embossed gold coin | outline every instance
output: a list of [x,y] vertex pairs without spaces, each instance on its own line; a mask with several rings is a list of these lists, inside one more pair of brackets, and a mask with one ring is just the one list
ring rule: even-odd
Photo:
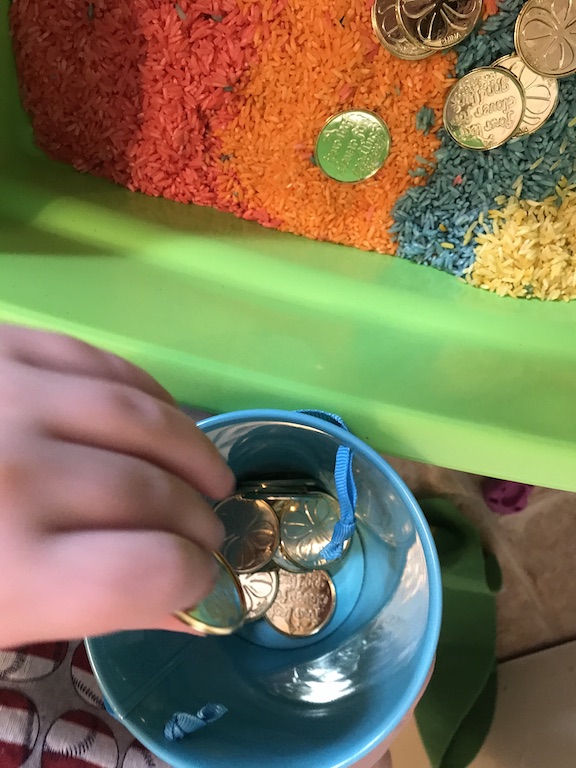
[[[333,497],[324,493],[312,493],[305,496],[295,496],[283,506],[280,519],[280,531],[281,549],[284,555],[297,566],[310,570],[326,568],[334,562],[325,560],[321,553],[324,548],[331,540],[335,526],[340,518],[340,511],[338,501]],[[344,552],[348,549],[351,540],[347,540],[344,546]]]
[[282,496],[292,493],[305,493],[309,491],[318,491],[322,489],[315,480],[305,478],[283,479],[267,480],[250,480],[239,483],[237,487],[237,495],[253,498],[260,498],[267,502],[268,497],[283,495]]
[[[317,486],[312,484],[305,484],[300,480],[297,488],[273,484],[267,485],[265,489],[248,485],[238,486],[242,494],[248,498],[262,498],[271,506],[280,521],[286,512],[294,513],[301,505],[305,505],[307,500],[313,502],[318,498],[326,497],[331,500],[330,504],[334,506],[338,517],[339,506],[337,501],[322,491],[316,490]],[[305,567],[290,560],[281,540],[272,558],[272,562],[281,569],[296,573],[310,570],[310,566]],[[331,525],[325,538],[327,544],[332,534],[333,525]],[[322,565],[327,563],[322,560]]]
[[225,560],[219,553],[215,552],[213,554],[218,564],[218,576],[216,584],[211,593],[196,606],[182,611],[176,612],[175,616],[184,623],[201,633],[211,635],[229,635],[239,629],[244,623],[247,612],[247,608],[243,589],[237,577]]
[[458,44],[472,33],[478,23],[482,10],[482,0],[396,0],[395,5],[396,16],[399,24],[407,37],[414,42],[422,44],[434,50],[445,50]]
[[383,165],[390,151],[390,134],[386,123],[377,115],[369,111],[359,110],[350,110],[337,114],[328,120],[318,136],[315,148],[315,161],[324,174],[337,181],[347,183],[356,183],[367,179],[376,174]]
[[328,624],[334,612],[336,604],[336,594],[334,585],[329,575],[322,571],[317,571],[295,574],[280,570],[278,594],[275,601],[265,616],[266,621],[278,631],[291,637],[307,637],[317,633]]
[[559,88],[556,78],[546,77],[535,72],[523,62],[518,55],[513,54],[498,59],[493,66],[502,67],[512,72],[518,80],[524,91],[525,97],[525,110],[523,118],[514,136],[520,136],[533,133],[542,126],[554,111],[558,102]]
[[225,500],[215,507],[215,511],[225,527],[226,537],[221,549],[223,555],[237,573],[248,573],[255,572],[269,563],[279,544],[278,520],[272,508],[261,499],[246,499],[238,494]]
[[308,571],[292,562],[286,555],[281,544],[280,544],[272,559],[273,563],[281,569],[294,573],[300,573]]
[[446,129],[456,142],[465,148],[477,150],[487,150],[495,148],[503,144],[515,134],[523,118],[525,109],[525,97],[521,86],[516,77],[505,69],[497,67],[486,67],[473,70],[456,82],[448,94],[444,108],[444,124]]
[[572,0],[528,0],[517,17],[514,36],[516,51],[525,63],[538,74],[549,77],[564,77],[576,73],[576,2]]
[[432,55],[433,51],[425,46],[408,38],[399,23],[396,15],[395,0],[375,0],[372,9],[372,25],[376,36],[380,43],[391,53],[399,58],[407,60],[419,60]]
[[250,574],[241,574],[238,578],[243,589],[247,607],[246,621],[254,621],[260,619],[268,610],[274,602],[277,595],[279,584],[279,578],[277,570],[268,570]]

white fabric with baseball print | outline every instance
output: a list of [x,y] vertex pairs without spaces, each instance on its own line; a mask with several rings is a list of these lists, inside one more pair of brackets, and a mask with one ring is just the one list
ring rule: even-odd
[[0,651],[0,768],[171,768],[136,741],[128,731],[105,711],[102,696],[90,667],[83,643],[76,641],[69,643],[53,643],[32,645],[19,649]]

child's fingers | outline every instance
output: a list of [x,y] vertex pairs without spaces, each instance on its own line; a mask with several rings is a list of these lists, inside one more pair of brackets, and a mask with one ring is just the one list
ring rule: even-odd
[[232,492],[235,484],[234,476],[212,443],[196,426],[192,420],[176,408],[143,392],[120,384],[84,378],[80,387],[75,378],[49,372],[44,377],[45,395],[42,410],[37,412],[40,421],[49,433],[62,439],[136,456],[154,463],[189,482],[201,492],[215,499],[225,497]]
[[128,385],[167,402],[174,403],[173,398],[157,381],[142,369],[115,355],[96,348],[77,339],[62,334],[52,333],[16,326],[0,326],[0,349],[16,361],[35,367],[62,373],[108,380]]
[[168,617],[176,611],[188,608],[200,602],[214,587],[217,569],[213,556],[186,540],[161,532],[115,532],[81,532],[52,536],[43,546],[42,567],[37,570],[45,575],[37,581],[38,597],[34,618],[37,623],[37,635],[47,639],[101,634],[127,629],[156,628],[165,626]]
[[41,502],[37,523],[45,530],[104,529],[146,529],[167,531],[188,538],[209,551],[220,548],[224,537],[224,527],[207,502],[188,484],[180,478],[155,465],[137,458],[87,446],[80,446],[59,441],[44,440],[42,453],[37,449],[37,458],[26,481],[25,493],[36,497]]

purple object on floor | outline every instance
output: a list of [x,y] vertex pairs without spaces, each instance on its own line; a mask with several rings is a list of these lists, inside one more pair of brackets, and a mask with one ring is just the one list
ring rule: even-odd
[[494,512],[501,515],[506,515],[518,513],[524,510],[527,506],[529,497],[534,486],[515,482],[488,478],[482,483],[482,491],[485,502],[490,509]]

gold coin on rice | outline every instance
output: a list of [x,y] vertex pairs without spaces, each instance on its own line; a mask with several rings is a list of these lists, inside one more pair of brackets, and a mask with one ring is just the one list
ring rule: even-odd
[[576,4],[570,0],[528,0],[519,14],[515,26],[514,40],[517,53],[530,68],[541,75],[549,77],[565,77],[576,73]]
[[396,16],[399,24],[408,39],[434,50],[446,50],[460,43],[474,31],[480,19],[483,5],[482,0],[396,0],[395,6]]
[[375,0],[372,9],[372,25],[376,36],[380,43],[391,53],[400,59],[409,60],[419,60],[431,56],[434,52],[422,44],[413,41],[408,38],[401,27],[396,16],[395,0]]
[[328,119],[320,131],[315,145],[314,156],[316,165],[327,177],[342,183],[355,183],[369,179],[377,173],[384,164],[390,152],[391,140],[390,132],[386,123],[379,115],[367,110],[354,109],[341,112]]
[[448,94],[444,107],[444,126],[453,139],[464,148],[475,150],[489,150],[500,146],[515,135],[525,113],[525,98],[521,85],[515,76],[505,69],[497,67],[484,67],[473,70],[457,81]]
[[276,630],[290,637],[308,637],[317,633],[326,626],[332,617],[336,606],[336,593],[334,585],[329,575],[323,571],[312,571],[304,573],[290,573],[286,571],[280,571],[278,593],[275,601],[265,616],[266,621]]
[[556,78],[543,76],[535,72],[515,53],[498,59],[493,66],[505,68],[515,75],[524,91],[525,97],[525,110],[523,118],[515,134],[516,137],[534,133],[545,123],[552,114],[557,106],[559,94],[558,82]]

